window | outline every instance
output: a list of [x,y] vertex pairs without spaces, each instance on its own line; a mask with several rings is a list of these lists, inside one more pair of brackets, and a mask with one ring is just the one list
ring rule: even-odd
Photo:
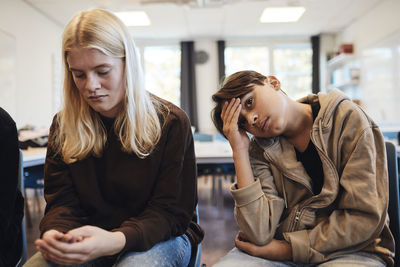
[[310,42],[298,43],[271,43],[266,44],[248,45],[244,45],[228,44],[225,50],[225,71],[227,76],[237,71],[244,70],[253,70],[261,73],[265,75],[275,75],[281,81],[282,89],[295,100],[312,92],[311,88],[312,76],[312,51]]
[[227,47],[225,50],[225,72],[226,76],[230,75],[238,71],[247,70],[253,70],[263,74],[269,73],[269,51],[267,47],[262,47],[252,46],[254,47],[246,46],[234,46],[232,47]]
[[180,106],[180,78],[181,56],[181,51],[179,46],[170,45],[172,46],[145,46],[143,50],[144,52],[144,66],[146,89],[150,92],[160,97],[173,103],[178,106]]
[[309,44],[289,44],[285,45],[278,45],[274,47],[273,56],[274,60],[273,62],[275,75],[281,80],[283,90],[289,95],[295,99],[297,99],[311,93],[312,73],[312,50]]

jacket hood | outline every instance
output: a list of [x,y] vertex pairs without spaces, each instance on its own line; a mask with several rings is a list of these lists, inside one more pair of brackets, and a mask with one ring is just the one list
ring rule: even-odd
[[310,104],[319,101],[320,105],[320,110],[314,122],[319,122],[321,119],[321,125],[322,129],[327,128],[331,122],[336,109],[341,102],[345,100],[351,100],[345,94],[337,89],[332,89],[329,93],[325,93],[311,94],[298,100],[298,102]]

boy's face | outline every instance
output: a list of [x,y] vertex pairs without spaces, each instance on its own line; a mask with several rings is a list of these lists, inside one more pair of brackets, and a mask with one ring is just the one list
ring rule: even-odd
[[254,85],[254,90],[248,93],[241,98],[241,102],[242,108],[239,117],[239,125],[254,136],[266,138],[281,135],[286,127],[286,116],[287,102],[279,87],[274,87],[267,83],[263,85]]

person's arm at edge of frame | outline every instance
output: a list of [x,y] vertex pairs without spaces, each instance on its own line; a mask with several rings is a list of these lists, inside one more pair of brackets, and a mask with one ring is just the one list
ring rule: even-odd
[[[19,156],[18,141],[18,136],[15,122],[12,119],[6,111],[0,108],[0,114],[2,115],[0,119],[1,123],[0,134],[1,139],[0,142],[0,158],[2,169],[2,182],[0,198],[1,198],[0,219],[0,248],[6,248],[8,244],[2,242],[7,242],[6,236],[11,234],[9,232],[10,227],[14,222],[14,214],[18,211],[14,209],[18,201],[17,194],[17,181]],[[5,257],[7,255],[0,255],[1,258]],[[21,209],[21,219],[23,212]],[[2,262],[0,258],[0,266]]]

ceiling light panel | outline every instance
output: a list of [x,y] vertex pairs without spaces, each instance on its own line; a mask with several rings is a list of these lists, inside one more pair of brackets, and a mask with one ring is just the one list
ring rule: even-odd
[[273,8],[265,8],[260,18],[260,22],[263,23],[276,23],[291,22],[295,22],[299,20],[305,11],[305,7],[275,7]]

